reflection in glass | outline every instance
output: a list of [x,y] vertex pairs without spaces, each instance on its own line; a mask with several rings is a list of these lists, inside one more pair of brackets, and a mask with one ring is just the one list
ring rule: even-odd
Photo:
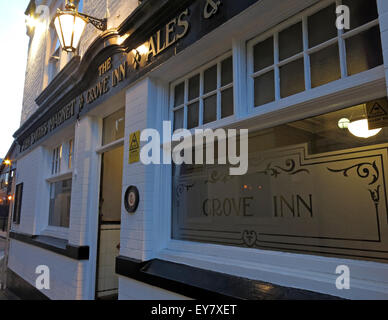
[[103,120],[103,132],[102,145],[105,145],[111,143],[124,137],[125,119],[125,109],[120,109],[120,110],[107,117]]

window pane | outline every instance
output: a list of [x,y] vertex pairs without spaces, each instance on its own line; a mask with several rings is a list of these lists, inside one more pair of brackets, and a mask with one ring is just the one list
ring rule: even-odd
[[376,27],[350,38],[346,40],[347,66],[349,75],[353,75],[367,70],[383,64],[382,49],[379,28],[377,25]]
[[311,71],[311,82],[312,88],[314,88],[336,80],[341,78],[340,64],[339,57],[339,49],[337,44],[332,46],[331,46],[314,53],[310,55]]
[[51,184],[50,189],[50,197],[49,220],[49,225],[54,226],[67,228],[69,227],[70,209],[71,195],[72,179],[61,181]]
[[343,5],[350,7],[350,24],[351,30],[365,24],[378,18],[377,4],[375,0],[343,0]]
[[122,146],[112,150],[103,154],[102,163],[102,176],[101,193],[100,197],[101,199],[100,206],[101,222],[121,222],[121,210],[122,188],[123,159],[124,146]]
[[174,90],[174,106],[176,107],[182,105],[184,102],[184,82],[176,86]]
[[188,106],[188,126],[187,124],[188,129],[194,128],[198,126],[199,124],[199,101]]
[[302,25],[302,23],[300,22],[279,33],[279,60],[283,60],[294,55],[303,51]]
[[214,66],[208,69],[204,72],[204,93],[207,93],[216,90],[217,86],[217,65]]
[[200,83],[200,76],[199,74],[189,79],[189,101],[199,97]]
[[125,119],[125,109],[122,109],[118,111],[109,116],[103,120],[103,139],[102,144],[105,145],[120,139],[124,137]]
[[280,67],[280,73],[281,95],[282,98],[301,92],[305,90],[304,64],[304,60],[302,58],[297,60]]
[[205,99],[204,100],[204,118],[203,122],[204,124],[217,120],[217,95],[214,95]]
[[230,116],[234,114],[234,101],[233,88],[229,88],[229,89],[222,91],[221,96],[221,117],[224,118]]
[[274,74],[274,71],[270,71],[254,79],[254,90],[255,98],[254,96],[255,103],[255,107],[268,103],[275,100]]
[[181,129],[184,127],[184,108],[182,108],[180,109],[175,111],[174,114],[174,130]]
[[310,48],[336,37],[337,37],[338,33],[336,26],[336,7],[334,4],[320,11],[313,15],[308,18],[308,30],[309,46]]
[[233,82],[233,58],[231,57],[227,59],[221,62],[221,85],[224,86]]
[[253,49],[254,61],[254,72],[256,72],[274,64],[274,42],[273,37],[271,37],[266,40],[255,45]]
[[258,131],[249,131],[248,172],[240,176],[229,176],[230,165],[218,165],[218,158],[213,165],[174,165],[172,180],[172,238],[182,240],[249,248],[298,252],[307,254],[339,257],[381,261],[388,258],[388,230],[386,226],[387,205],[385,201],[386,190],[384,173],[388,166],[385,149],[378,145],[386,142],[388,137],[388,127],[383,128],[376,134],[367,138],[358,138],[347,128],[339,129],[338,120],[364,112],[364,104]]

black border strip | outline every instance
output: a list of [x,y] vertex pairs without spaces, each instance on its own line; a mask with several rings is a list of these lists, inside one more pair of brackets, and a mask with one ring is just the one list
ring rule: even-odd
[[89,253],[90,251],[89,246],[77,246],[69,244],[67,240],[46,236],[37,236],[25,234],[20,233],[10,232],[10,238],[22,242],[56,253],[63,256],[77,260],[89,260]]
[[154,286],[194,299],[216,299],[229,300],[233,299],[246,300],[336,300],[342,298],[310,291],[280,286],[264,282],[230,275],[171,262],[163,260],[156,259],[144,262],[119,255],[116,259],[116,273],[121,276],[127,277]]

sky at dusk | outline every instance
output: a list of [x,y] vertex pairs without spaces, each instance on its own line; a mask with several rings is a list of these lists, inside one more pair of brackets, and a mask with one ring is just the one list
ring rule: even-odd
[[6,1],[2,0],[0,2],[0,64],[0,105],[1,109],[0,118],[0,158],[3,158],[6,154],[13,141],[13,133],[19,128],[20,124],[26,63],[27,58],[28,38],[26,34],[25,17],[24,13],[30,1],[26,0]]

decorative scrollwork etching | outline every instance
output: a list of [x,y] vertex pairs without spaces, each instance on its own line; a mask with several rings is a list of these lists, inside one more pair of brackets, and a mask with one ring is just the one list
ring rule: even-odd
[[242,232],[242,239],[241,239],[246,246],[250,247],[254,247],[256,243],[258,237],[256,232],[252,230],[246,230]]
[[289,175],[295,175],[301,173],[305,173],[310,174],[310,171],[306,169],[296,169],[296,164],[294,160],[292,159],[287,159],[285,163],[285,167],[277,166],[273,166],[272,163],[269,163],[264,171],[260,171],[257,173],[262,173],[269,176],[277,178],[280,174],[285,173]]
[[375,161],[372,163],[368,163],[366,162],[354,165],[350,167],[342,169],[336,169],[326,168],[330,171],[336,173],[342,172],[345,177],[349,177],[349,173],[352,169],[356,169],[356,172],[359,177],[365,179],[370,178],[372,179],[369,185],[374,185],[372,184],[376,183],[379,178],[379,171]]
[[226,183],[234,178],[236,176],[232,176],[226,173],[224,174],[217,172],[219,171],[214,170],[210,175],[209,179],[208,179],[203,183],[208,184],[210,183],[213,184],[220,182]]

